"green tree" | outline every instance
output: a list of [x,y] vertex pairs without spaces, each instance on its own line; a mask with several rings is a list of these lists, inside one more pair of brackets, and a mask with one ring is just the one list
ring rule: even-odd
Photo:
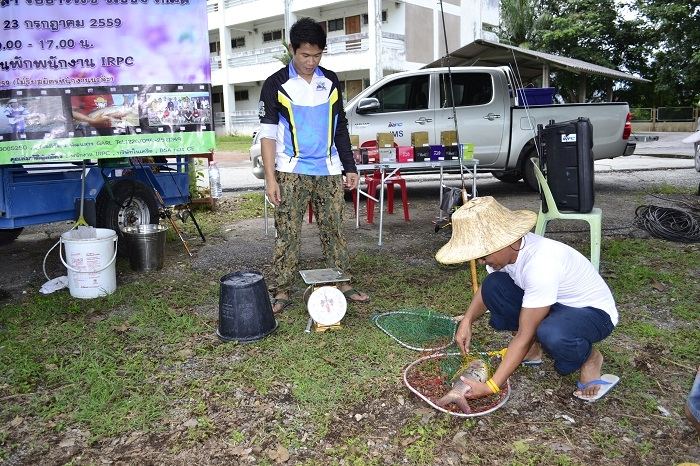
[[500,17],[501,21],[498,33],[501,40],[506,43],[524,48],[530,48],[532,39],[538,18],[538,0],[502,0],[500,7]]
[[697,104],[700,91],[700,5],[697,0],[636,0],[637,9],[649,23],[654,34],[653,41],[654,49],[650,77],[654,82],[652,105],[682,106]]
[[[640,20],[629,20],[622,17],[620,6],[613,0],[543,0],[539,20],[540,26],[536,29],[533,39],[533,48],[564,56],[575,58],[607,67],[634,73],[643,72],[645,57],[648,53],[644,37],[646,30]],[[587,80],[587,94],[583,100],[609,100],[615,84],[612,79],[599,76],[588,75]],[[581,77],[571,73],[560,71],[556,71],[553,81],[563,94],[571,101],[579,100]]]

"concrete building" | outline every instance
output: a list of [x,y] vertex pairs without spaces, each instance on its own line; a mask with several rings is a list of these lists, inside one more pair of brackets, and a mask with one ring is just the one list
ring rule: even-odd
[[[312,17],[324,26],[328,34],[327,45],[321,65],[335,71],[341,80],[346,101],[358,94],[361,90],[388,74],[420,68],[444,55],[445,49],[440,2],[435,0],[207,0],[215,125],[218,134],[250,134],[258,124],[257,105],[262,84],[268,76],[283,66],[278,58],[285,53],[282,41],[288,37],[289,27],[300,17]],[[448,48],[452,51],[478,38],[497,40],[495,34],[487,31],[499,23],[499,0],[443,0]]]

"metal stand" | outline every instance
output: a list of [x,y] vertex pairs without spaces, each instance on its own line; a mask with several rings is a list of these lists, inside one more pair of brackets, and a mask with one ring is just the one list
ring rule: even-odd
[[[378,245],[382,247],[383,225],[384,189],[384,182],[402,168],[414,168],[439,169],[440,177],[440,196],[442,196],[442,190],[444,175],[444,168],[453,168],[460,167],[460,160],[450,160],[448,161],[432,161],[403,163],[389,162],[383,162],[368,164],[361,164],[357,165],[358,175],[363,171],[372,170],[379,170],[381,174],[381,181],[378,200],[370,196],[365,192],[361,190],[358,183],[357,191],[356,222],[356,228],[359,228],[359,207],[361,196],[369,197],[379,204],[379,232]],[[471,186],[472,190],[472,197],[476,197],[476,177],[479,160],[477,159],[462,160],[462,166],[472,178]],[[439,216],[439,220],[443,218],[440,210]],[[442,197],[440,197],[440,202],[442,201]]]

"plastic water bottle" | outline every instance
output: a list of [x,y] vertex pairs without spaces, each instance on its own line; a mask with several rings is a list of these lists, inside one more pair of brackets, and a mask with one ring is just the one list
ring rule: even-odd
[[209,181],[210,185],[211,197],[215,199],[218,199],[222,197],[222,189],[221,185],[220,172],[218,167],[216,163],[212,162],[209,166]]

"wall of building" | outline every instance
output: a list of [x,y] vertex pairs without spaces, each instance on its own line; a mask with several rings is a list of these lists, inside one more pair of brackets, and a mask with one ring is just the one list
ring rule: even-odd
[[460,16],[445,13],[444,16],[446,29],[443,33],[442,16],[438,16],[438,34],[439,32],[438,47],[439,53],[435,59],[445,55],[445,32],[447,37],[447,43],[450,51],[453,51],[457,49],[461,46],[460,39],[461,34],[460,27]]
[[[370,30],[373,22],[367,16],[370,0],[290,0],[290,21],[306,16],[325,22],[360,15],[360,34],[364,36],[355,48],[343,36],[347,35],[345,24],[338,30],[327,30],[329,47],[320,64],[335,71],[346,88],[344,95],[346,101],[369,84],[370,71],[376,69],[375,59],[378,55],[384,75],[399,71],[416,69],[442,56],[445,50],[440,5],[436,0],[381,0],[381,9],[387,17],[381,24],[382,46],[378,54],[372,50]],[[217,10],[210,9],[210,42],[220,41],[220,45],[212,53],[213,58],[227,56],[237,61],[235,67],[221,62],[221,68],[213,67],[211,79],[222,99],[213,105],[215,112],[221,112],[226,102],[227,112],[235,112],[234,120],[249,119],[252,112],[256,112],[262,82],[283,65],[280,61],[270,59],[275,55],[283,53],[280,40],[263,41],[264,34],[279,31],[285,34],[284,0],[254,0],[225,8],[224,0],[219,0]],[[483,35],[482,23],[498,24],[499,0],[444,0],[443,6],[450,52]],[[240,39],[244,43],[232,48],[230,39]]]
[[434,44],[433,10],[419,5],[405,4],[405,30],[414,32],[411,34],[406,34],[406,61],[415,62],[429,63],[433,60],[434,50]]

